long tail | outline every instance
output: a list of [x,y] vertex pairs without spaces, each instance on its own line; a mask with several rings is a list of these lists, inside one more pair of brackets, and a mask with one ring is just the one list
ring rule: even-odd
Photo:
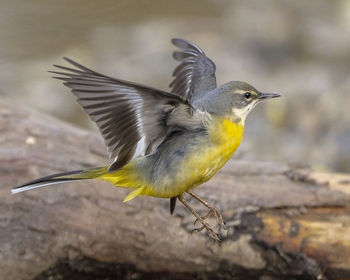
[[73,181],[78,180],[83,180],[96,178],[101,176],[107,173],[107,166],[103,167],[86,170],[80,170],[62,173],[55,174],[37,179],[33,181],[27,183],[16,187],[10,191],[14,194],[25,191],[54,184]]

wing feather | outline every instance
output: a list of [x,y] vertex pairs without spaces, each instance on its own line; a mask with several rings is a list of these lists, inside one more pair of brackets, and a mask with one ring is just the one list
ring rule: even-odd
[[191,104],[193,100],[201,97],[212,90],[216,88],[216,78],[215,73],[216,67],[213,61],[209,59],[199,47],[193,43],[182,39],[172,39],[172,43],[182,51],[173,51],[173,58],[181,63],[174,69],[173,76],[175,77],[169,86],[172,88],[172,92],[180,96]]
[[92,120],[95,121],[107,145],[110,157],[115,159],[108,171],[113,171],[120,168],[134,158],[146,155],[154,151],[165,138],[171,129],[163,120],[172,112],[168,109],[176,106],[176,104],[186,104],[181,97],[170,93],[110,77],[100,74],[68,58],[63,58],[76,68],[72,68],[58,65],[53,66],[63,71],[49,71],[55,74],[57,79],[63,80],[65,86],[71,89],[72,93],[76,96],[79,103]]

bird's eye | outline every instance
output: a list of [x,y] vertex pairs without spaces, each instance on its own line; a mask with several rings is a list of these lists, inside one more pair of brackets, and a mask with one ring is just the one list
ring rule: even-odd
[[249,99],[251,97],[251,93],[249,92],[245,92],[244,95],[246,99]]

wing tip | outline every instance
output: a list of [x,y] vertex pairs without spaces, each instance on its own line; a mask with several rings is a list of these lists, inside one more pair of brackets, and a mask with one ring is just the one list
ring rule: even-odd
[[184,39],[176,38],[172,38],[171,41],[172,44],[176,46],[179,41],[183,40]]
[[74,65],[73,63],[77,63],[76,62],[69,58],[65,56],[63,56],[62,59]]
[[172,44],[179,48],[183,50],[193,49],[202,54],[204,54],[204,52],[199,46],[192,42],[184,39],[178,38],[172,38],[171,41]]
[[80,74],[89,74],[102,75],[86,67],[70,58],[63,56],[62,59],[67,62],[71,65],[75,67],[76,69],[63,66],[56,64],[53,65],[54,67],[65,70]]

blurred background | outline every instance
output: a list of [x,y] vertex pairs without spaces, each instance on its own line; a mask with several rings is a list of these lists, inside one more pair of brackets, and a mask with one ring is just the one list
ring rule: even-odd
[[350,0],[298,0],[194,1],[182,0],[178,1],[108,0],[91,1],[83,0],[26,0],[0,0],[0,95],[24,105],[28,105],[82,127],[96,129],[81,110],[68,90],[58,81],[51,79],[47,70],[52,69],[52,64],[64,64],[61,56],[67,56],[99,72],[120,78],[167,90],[175,64],[171,56],[173,48],[169,40],[175,36],[196,42],[217,65],[218,84],[233,80],[247,81],[262,91],[280,93],[284,97],[260,105],[247,119],[245,138],[236,158],[287,162],[310,165],[319,170],[350,171]]

